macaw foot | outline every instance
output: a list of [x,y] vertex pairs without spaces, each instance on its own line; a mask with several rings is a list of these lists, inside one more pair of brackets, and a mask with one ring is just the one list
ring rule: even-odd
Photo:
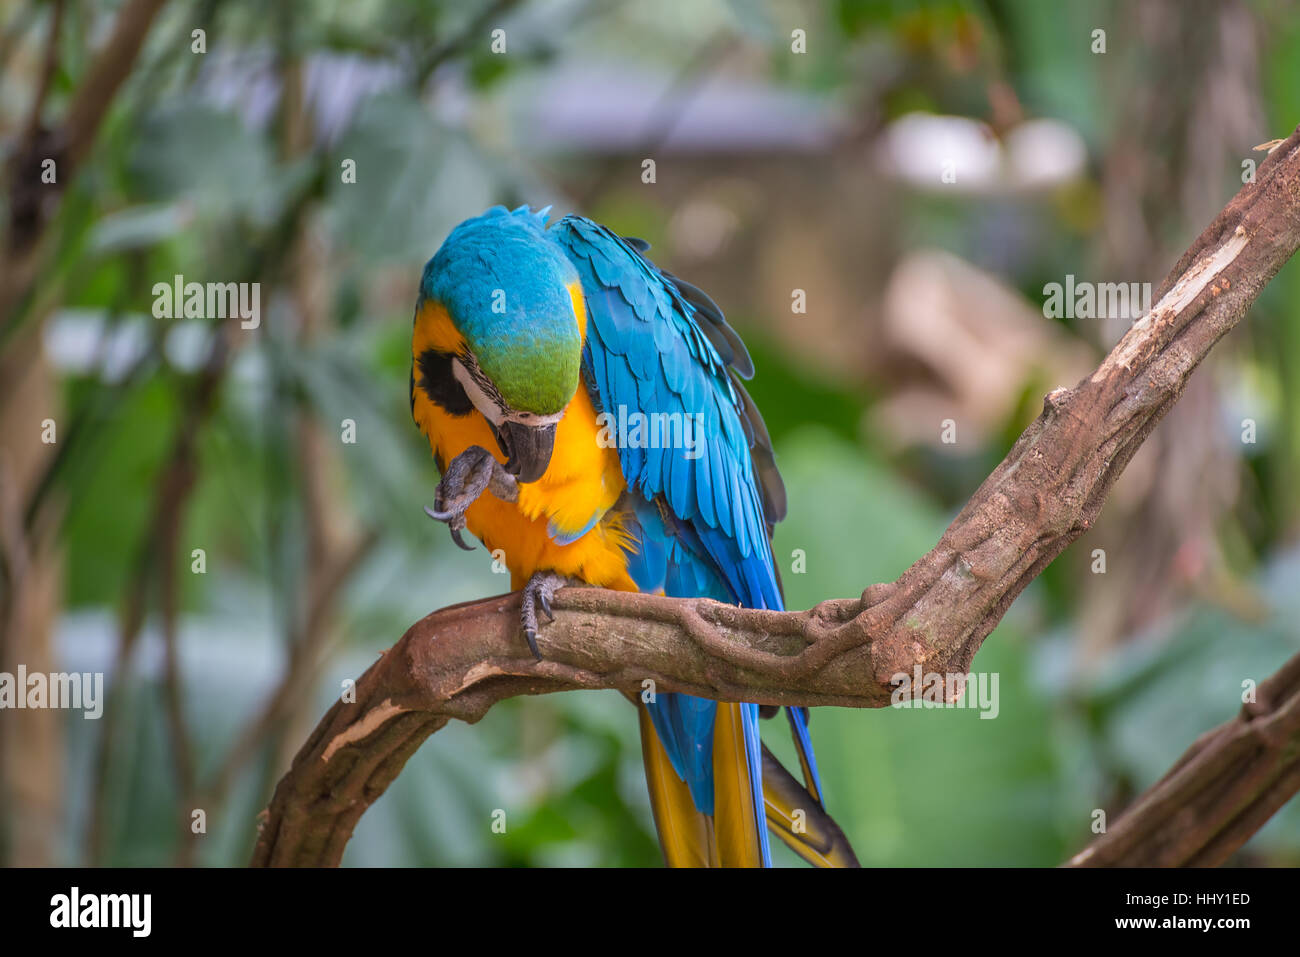
[[517,482],[487,450],[479,446],[470,446],[449,464],[436,491],[434,508],[425,507],[425,511],[430,517],[448,524],[452,538],[460,548],[474,551],[474,546],[467,544],[460,535],[466,527],[466,511],[487,489],[504,501],[515,502],[519,496]]
[[555,594],[560,588],[577,583],[570,579],[551,571],[543,571],[533,574],[522,591],[521,625],[530,649],[538,661],[543,660],[537,644],[538,619],[537,612],[538,605],[548,621],[555,621],[550,603]]

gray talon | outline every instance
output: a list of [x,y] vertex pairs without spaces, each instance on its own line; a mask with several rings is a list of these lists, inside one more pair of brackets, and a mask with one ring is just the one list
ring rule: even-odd
[[555,617],[551,607],[551,600],[559,589],[571,583],[568,578],[549,571],[535,573],[523,589],[521,603],[521,622],[525,638],[533,654],[538,661],[543,660],[536,641],[538,628],[537,610],[539,606],[549,621],[554,621]]
[[434,507],[426,506],[424,510],[433,519],[447,523],[454,542],[464,550],[474,550],[474,546],[466,543],[461,535],[466,527],[466,511],[487,489],[505,501],[517,501],[518,491],[516,481],[487,450],[479,446],[471,446],[455,458],[447,467],[436,492]]

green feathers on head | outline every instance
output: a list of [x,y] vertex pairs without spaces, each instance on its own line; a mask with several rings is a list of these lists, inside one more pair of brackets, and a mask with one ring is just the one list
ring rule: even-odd
[[500,205],[456,227],[424,269],[420,296],[442,302],[480,366],[512,410],[548,415],[562,411],[577,389],[583,345],[568,286],[579,281],[575,269],[544,229],[546,210],[534,214],[525,206],[511,213]]
[[481,368],[489,377],[512,409],[546,415],[557,413],[563,410],[577,389],[581,357],[581,345],[575,325],[572,341],[547,340],[540,343],[530,343],[527,351],[517,349],[508,341],[499,341],[477,347],[471,344]]

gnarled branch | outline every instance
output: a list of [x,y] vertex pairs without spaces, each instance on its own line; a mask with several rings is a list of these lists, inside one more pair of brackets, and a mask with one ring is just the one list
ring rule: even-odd
[[518,631],[517,596],[504,596],[445,609],[421,620],[358,681],[355,703],[335,703],[280,780],[262,824],[252,862],[261,865],[336,865],[360,815],[383,792],[421,742],[452,718],[475,722],[496,702],[512,696],[588,688],[614,688],[636,693],[648,677],[662,690],[762,703],[880,707],[889,703],[895,675],[912,671],[967,672],[978,648],[1025,586],[1094,522],[1112,485],[1214,344],[1243,318],[1255,298],[1300,245],[1300,128],[1260,165],[1255,182],[1245,186],[1195,242],[1161,285],[1152,311],[1138,320],[1093,374],[1071,389],[1057,389],[1046,397],[1043,410],[947,529],[938,544],[892,584],[870,586],[859,599],[830,600],[805,613],[741,609],[702,599],[678,599],[571,588],[556,596],[556,620],[538,636],[544,660],[534,661]]
[[1217,866],[1239,848],[1300,788],[1300,657],[1297,653],[1272,677],[1259,684],[1255,698],[1234,718],[1200,737],[1163,777],[1146,792],[1105,832],[1067,863],[1077,867],[1124,866]]

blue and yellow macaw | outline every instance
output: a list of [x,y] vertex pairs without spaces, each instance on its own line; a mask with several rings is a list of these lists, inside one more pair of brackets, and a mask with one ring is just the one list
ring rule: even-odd
[[[659,269],[645,256],[648,246],[574,214],[547,228],[547,212],[497,207],[456,227],[424,269],[414,320],[410,398],[413,417],[428,439],[442,475],[431,516],[448,523],[458,545],[466,528],[504,559],[522,596],[522,635],[537,658],[538,608],[549,617],[554,590],[570,582],[621,590],[707,597],[752,607],[782,609],[783,599],[770,544],[771,525],[785,515],[785,494],[762,418],[739,380],[754,373],[748,351],[711,299],[695,287]],[[645,768],[655,822],[669,866],[769,866],[768,826],[806,860],[826,867],[857,864],[844,835],[825,812],[804,709],[786,708],[801,763],[803,785],[781,766],[760,742],[758,705],[719,702],[678,693],[660,693],[648,705],[638,702]]]

